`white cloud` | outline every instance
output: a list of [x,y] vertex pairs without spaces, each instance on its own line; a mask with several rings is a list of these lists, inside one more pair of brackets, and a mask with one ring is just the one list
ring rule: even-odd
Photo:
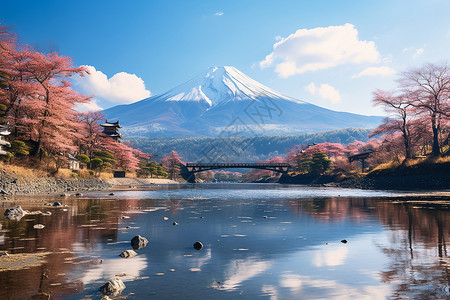
[[75,109],[76,111],[83,112],[93,112],[103,110],[103,108],[98,105],[96,100],[94,99],[87,103],[77,103]]
[[270,296],[270,300],[278,300],[279,297],[278,294],[277,288],[273,285],[263,285],[261,290],[264,295],[266,295]]
[[340,247],[333,249],[329,249],[325,251],[321,251],[317,252],[313,261],[313,264],[318,267],[327,266],[338,266],[344,264],[345,261],[348,255],[348,248],[346,247]]
[[123,103],[128,104],[148,97],[152,94],[145,87],[144,81],[134,74],[130,74],[125,72],[120,72],[109,78],[103,73],[97,70],[92,66],[85,66],[89,71],[90,74],[83,77],[78,76],[74,77],[75,80],[86,93],[92,94],[97,97],[116,103]]
[[422,55],[424,51],[424,49],[422,48],[418,48],[415,52],[413,56],[414,60],[415,59]]
[[215,16],[221,16],[225,13],[221,12],[217,12],[216,11]]
[[333,87],[327,84],[321,84],[320,88],[319,89],[319,94],[322,98],[330,100],[334,104],[342,102],[341,101],[341,97],[339,91]]
[[271,267],[271,263],[266,261],[261,261],[254,257],[250,257],[246,259],[240,259],[232,260],[229,265],[224,274],[224,278],[227,278],[220,287],[220,289],[228,291],[232,291],[237,289],[243,282],[252,278],[262,273]]
[[281,276],[281,277],[279,285],[282,287],[288,288],[291,290],[292,294],[296,294],[300,292],[302,288],[303,282],[302,283],[303,278],[302,276],[294,274],[285,274]]
[[315,94],[317,90],[317,86],[313,83],[310,83],[309,85],[304,88],[309,92],[309,93],[313,95]]
[[413,59],[416,59],[424,53],[424,49],[422,48],[417,48],[410,46],[412,47],[407,47],[402,50],[402,54],[406,54],[407,52],[414,51],[413,55],[412,56]]
[[266,56],[264,60],[259,63],[262,68],[275,65],[275,70],[281,77],[287,77],[308,71],[312,71],[329,68],[349,63],[375,62],[379,60],[379,54],[373,41],[362,41],[358,40],[358,32],[351,23],[340,26],[321,27],[310,29],[301,29],[274,44],[273,48],[273,52]]
[[351,77],[354,78],[365,76],[386,76],[391,75],[396,73],[397,72],[393,69],[389,67],[385,66],[380,66],[382,67],[369,67],[357,74]]
[[314,95],[317,93],[321,98],[326,99],[331,101],[331,103],[336,104],[341,102],[341,96],[338,90],[331,86],[327,84],[321,84],[318,88],[314,83],[310,83],[309,85],[304,88],[312,95]]
[[[392,293],[389,287],[381,285],[377,286],[364,285],[350,286],[339,282],[335,280],[321,279],[316,279],[310,276],[305,276],[294,274],[281,275],[280,284],[281,287],[289,288],[291,293],[291,297],[284,297],[287,298],[304,298],[301,292],[307,289],[322,289],[321,298],[342,300],[349,299],[384,299]],[[341,292],[345,290],[345,294]]]

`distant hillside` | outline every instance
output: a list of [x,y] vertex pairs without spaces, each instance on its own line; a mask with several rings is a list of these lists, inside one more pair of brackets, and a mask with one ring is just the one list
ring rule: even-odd
[[297,135],[281,136],[266,136],[235,138],[202,137],[190,138],[158,138],[132,137],[126,138],[136,147],[145,152],[158,155],[157,161],[170,151],[175,150],[182,156],[184,161],[192,162],[197,161],[204,161],[208,162],[215,161],[224,161],[251,162],[265,159],[277,156],[283,156],[290,147],[297,145],[327,142],[333,142],[347,144],[356,140],[367,141],[371,129],[350,128],[346,129],[336,130],[314,133]]

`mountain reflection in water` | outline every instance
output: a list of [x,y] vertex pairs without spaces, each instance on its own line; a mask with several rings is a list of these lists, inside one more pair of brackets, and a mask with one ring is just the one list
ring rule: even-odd
[[[24,269],[0,271],[0,299],[21,299],[44,293],[51,294],[51,298],[102,298],[98,288],[110,279],[116,277],[124,281],[126,288],[122,293],[129,299],[141,299],[151,296],[165,299],[194,297],[200,295],[217,299],[247,298],[296,299],[350,298],[359,299],[410,298],[445,298],[449,296],[449,262],[446,245],[450,227],[449,199],[443,197],[437,200],[430,196],[415,197],[390,193],[322,188],[288,187],[277,185],[192,185],[159,188],[143,191],[118,191],[114,197],[107,197],[105,193],[91,193],[80,199],[60,198],[67,207],[59,208],[48,207],[42,204],[56,199],[38,197],[23,199],[20,203],[24,209],[53,212],[51,216],[29,215],[18,221],[1,220],[0,249],[11,254],[49,252],[44,261]],[[138,256],[128,259],[117,256],[124,250],[131,249],[130,239],[137,233],[150,239],[147,247],[137,250]],[[195,241],[201,241],[205,247],[198,252],[192,246]],[[3,202],[3,210],[17,204],[10,202]],[[34,224],[45,224],[44,230],[33,229]],[[403,196],[400,201],[392,196]]]

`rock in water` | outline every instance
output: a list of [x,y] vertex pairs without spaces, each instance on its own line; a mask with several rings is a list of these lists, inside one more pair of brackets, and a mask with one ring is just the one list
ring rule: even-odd
[[19,221],[26,213],[21,207],[22,206],[18,206],[15,208],[10,208],[6,210],[4,214],[6,218],[13,220]]
[[135,236],[134,236],[131,241],[131,245],[135,250],[140,249],[146,247],[148,240],[146,238],[139,235]]
[[201,250],[203,248],[203,244],[199,241],[198,241],[194,243],[193,246],[196,250]]
[[53,203],[53,206],[58,207],[58,206],[62,206],[63,205],[59,202],[57,201]]
[[39,293],[34,295],[30,298],[33,300],[49,300],[50,298],[50,294],[46,293]]
[[122,292],[126,287],[122,281],[122,280],[115,278],[116,279],[111,279],[109,282],[100,287],[100,291],[105,295],[111,296],[115,296]]
[[137,255],[137,253],[133,250],[126,250],[122,252],[119,256],[121,256],[123,258],[131,258]]
[[348,241],[344,239],[345,240],[341,240],[341,243],[347,243]]

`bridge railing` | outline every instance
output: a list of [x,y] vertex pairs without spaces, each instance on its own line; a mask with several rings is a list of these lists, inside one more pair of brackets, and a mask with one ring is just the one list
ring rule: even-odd
[[287,167],[291,166],[287,163],[186,163],[186,167],[237,167],[235,168],[242,167]]

